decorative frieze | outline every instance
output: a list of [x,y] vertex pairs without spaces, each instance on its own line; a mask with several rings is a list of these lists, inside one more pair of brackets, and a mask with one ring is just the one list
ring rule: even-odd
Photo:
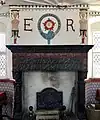
[[[100,12],[98,11],[89,11],[89,16],[100,16]],[[10,12],[8,11],[9,12],[1,13],[0,12],[0,17],[10,17]],[[16,8],[15,10],[17,10]]]
[[[96,16],[100,16],[100,12],[98,11],[89,11],[89,16],[93,16],[91,17]],[[8,11],[9,12],[1,13],[0,12],[0,17],[10,17],[10,12]],[[15,10],[17,10],[16,8]]]
[[[89,9],[89,5],[87,4],[79,4],[77,5],[62,5],[64,6],[56,5],[9,5],[10,10],[29,10],[38,9],[40,10],[43,9],[41,10],[45,9],[43,10],[48,9],[59,9],[57,10],[61,9],[65,10],[63,9],[70,9],[68,10],[75,9]],[[89,16],[100,16],[100,12],[98,11],[89,11]],[[0,17],[10,17],[10,12],[8,11],[9,12],[1,13],[0,12]]]
[[9,11],[5,13],[0,13],[0,17],[10,17],[10,12]]
[[89,16],[93,17],[96,16],[100,16],[100,11],[89,11]]
[[46,9],[44,8],[49,9],[81,9],[79,8],[88,9],[89,8],[88,4],[76,4],[78,5],[74,4],[72,5],[62,5],[64,6],[56,5],[9,5],[10,9],[24,9],[28,10],[33,9],[41,9],[39,10],[44,9]]

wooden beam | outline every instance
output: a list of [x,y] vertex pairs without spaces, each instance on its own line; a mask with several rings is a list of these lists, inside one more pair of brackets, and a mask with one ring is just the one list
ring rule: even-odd
[[59,4],[58,0],[54,0],[57,5]]
[[55,5],[57,5],[53,2],[50,1],[52,0],[44,0],[42,1],[49,3],[47,4]]
[[27,2],[40,5],[46,5],[46,3],[44,2],[39,2],[31,0],[25,0],[23,1]]

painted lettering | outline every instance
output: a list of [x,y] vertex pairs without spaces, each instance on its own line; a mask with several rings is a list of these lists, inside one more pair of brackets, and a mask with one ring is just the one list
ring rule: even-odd
[[72,19],[67,19],[67,31],[69,31],[69,27],[71,27],[72,31],[76,32],[75,31],[75,30],[73,26],[74,22]]
[[33,18],[27,19],[29,18],[25,19],[24,20],[24,31],[32,31],[31,27],[29,30],[27,27],[28,26],[30,26],[30,23],[26,23],[29,21],[33,21]]

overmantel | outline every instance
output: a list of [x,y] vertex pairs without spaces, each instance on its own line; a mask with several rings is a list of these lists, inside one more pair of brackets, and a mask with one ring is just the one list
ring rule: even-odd
[[6,47],[10,50],[11,50],[12,53],[86,53],[94,46],[92,45],[6,45]]

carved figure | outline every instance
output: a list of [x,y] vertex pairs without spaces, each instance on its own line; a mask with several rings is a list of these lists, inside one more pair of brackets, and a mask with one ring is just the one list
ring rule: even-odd
[[14,37],[14,42],[16,45],[17,36],[19,38],[20,37],[19,34],[19,22],[18,17],[19,19],[19,15],[18,11],[14,11],[16,12],[13,12],[13,20],[11,21],[12,27],[12,36],[10,37]]
[[87,36],[87,32],[88,24],[87,15],[87,11],[86,10],[82,10],[80,13],[80,21],[79,19],[80,27],[80,36],[82,36],[82,44],[84,44],[85,40],[85,39]]

